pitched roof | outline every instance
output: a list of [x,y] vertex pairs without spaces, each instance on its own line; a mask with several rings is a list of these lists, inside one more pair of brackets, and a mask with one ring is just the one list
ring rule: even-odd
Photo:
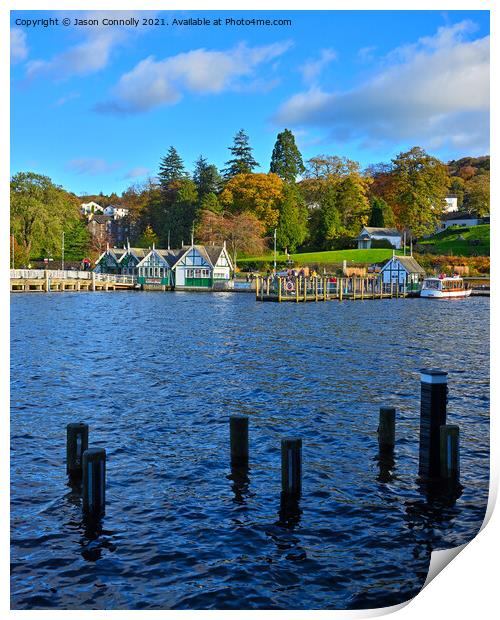
[[101,214],[94,214],[92,218],[90,219],[89,223],[96,222],[96,223],[101,225],[106,223],[112,221],[112,217],[107,215]]
[[392,260],[397,260],[405,269],[409,273],[419,273],[425,275],[426,272],[412,256],[394,256],[384,265],[382,269],[386,268]]
[[214,246],[209,246],[205,248],[208,255],[213,266],[215,266],[224,248],[224,246],[218,246],[212,245]]
[[401,233],[397,229],[393,228],[371,227],[363,227],[362,231],[363,230],[367,231],[371,235],[377,235],[396,236],[400,237]]
[[477,220],[478,218],[477,216],[463,211],[455,211],[449,212],[443,214],[441,218],[442,221],[459,220]]

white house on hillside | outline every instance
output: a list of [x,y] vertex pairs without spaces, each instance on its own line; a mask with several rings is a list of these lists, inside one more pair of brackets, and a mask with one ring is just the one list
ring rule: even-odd
[[458,210],[458,197],[455,195],[448,195],[445,197],[446,205],[443,212],[448,213],[459,211]]
[[125,207],[118,205],[108,205],[104,210],[104,215],[107,215],[113,217],[113,219],[120,219],[128,215],[129,209]]
[[88,215],[96,213],[98,213],[102,214],[104,211],[103,207],[98,204],[98,203],[91,201],[90,202],[81,204],[81,213],[84,215]]
[[393,228],[363,227],[357,239],[358,243],[358,249],[368,249],[372,247],[372,240],[386,240],[396,249],[402,248],[402,238],[401,234],[397,229]]

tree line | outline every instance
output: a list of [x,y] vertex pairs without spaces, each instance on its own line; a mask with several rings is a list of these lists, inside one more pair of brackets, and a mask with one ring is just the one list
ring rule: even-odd
[[79,198],[54,185],[48,178],[32,173],[18,173],[11,180],[11,230],[21,255],[27,257],[40,256],[47,252],[57,253],[58,235],[65,230],[77,253],[85,247],[87,253],[92,251],[90,238],[79,215],[79,202],[93,200],[102,205],[121,204],[128,207],[132,244],[147,247],[155,243],[161,247],[177,247],[190,242],[192,237],[199,243],[228,243],[235,259],[238,253],[262,253],[276,235],[278,249],[287,251],[340,249],[355,246],[355,239],[363,226],[392,227],[407,231],[416,238],[434,231],[445,206],[445,195],[456,194],[461,209],[481,216],[489,213],[489,158],[467,158],[445,164],[418,146],[401,153],[388,163],[379,163],[362,170],[358,162],[336,155],[319,155],[304,162],[291,131],[287,129],[278,133],[267,172],[260,172],[247,133],[242,129],[235,135],[225,167],[221,170],[200,154],[190,172],[176,148],[171,145],[160,161],[157,176],[142,184],[129,187],[121,196],[101,194]]

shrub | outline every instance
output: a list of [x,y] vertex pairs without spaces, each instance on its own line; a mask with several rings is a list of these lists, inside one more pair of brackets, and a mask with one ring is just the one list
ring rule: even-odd
[[386,239],[373,239],[371,243],[371,248],[374,249],[394,249],[394,245],[390,243],[390,241]]

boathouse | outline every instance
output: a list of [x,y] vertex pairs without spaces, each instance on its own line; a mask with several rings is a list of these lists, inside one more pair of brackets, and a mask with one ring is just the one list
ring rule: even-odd
[[401,248],[402,242],[402,238],[401,234],[397,229],[393,228],[363,227],[356,239],[358,243],[358,249],[371,249],[373,241],[386,240],[396,249]]
[[136,275],[137,271],[137,267],[142,260],[147,256],[151,249],[137,248],[131,248],[129,245],[126,250],[119,260],[120,270],[120,274],[132,275]]
[[125,248],[109,248],[109,245],[104,253],[102,253],[96,262],[94,270],[97,273],[108,273],[117,274],[121,273],[120,261],[126,251]]
[[180,289],[194,288],[197,289],[206,289],[219,288],[220,283],[229,281],[231,275],[232,263],[225,246],[207,246],[191,244],[182,249],[173,265],[175,288]]
[[172,264],[175,259],[175,255],[174,251],[168,250],[158,250],[154,247],[147,252],[146,256],[139,262],[135,268],[138,284],[149,287],[159,287],[164,288],[173,286]]
[[381,277],[384,284],[391,284],[398,285],[399,290],[405,288],[409,292],[416,292],[420,290],[421,284],[426,275],[425,271],[412,256],[393,256],[382,268],[380,272]]

